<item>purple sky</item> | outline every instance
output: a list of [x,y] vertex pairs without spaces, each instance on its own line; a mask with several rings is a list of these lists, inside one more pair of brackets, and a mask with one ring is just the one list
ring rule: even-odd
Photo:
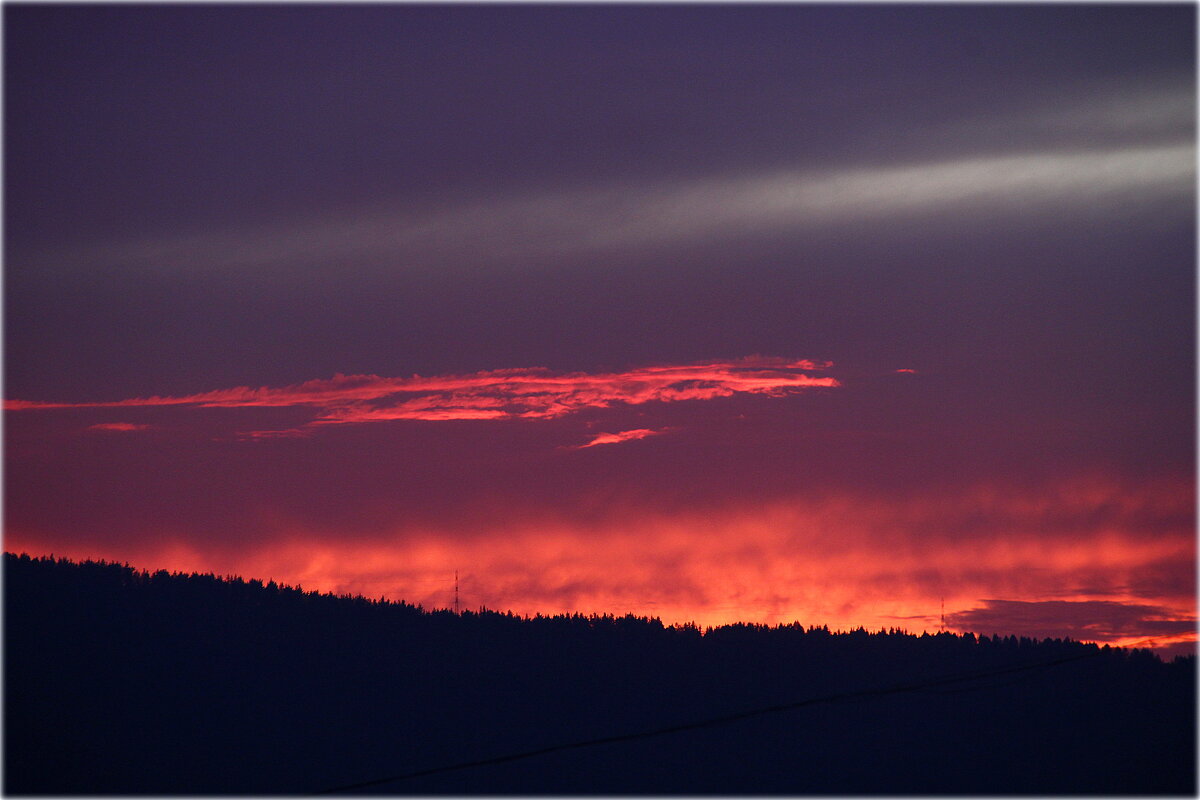
[[[6,547],[183,569],[212,569],[445,605],[446,575],[459,568],[469,601],[522,610],[636,611],[676,618],[933,625],[940,597],[959,629],[1129,640],[1195,630],[1195,8],[1186,5],[908,6],[187,6],[5,5],[5,234]],[[349,386],[388,386],[390,392],[349,397]]]

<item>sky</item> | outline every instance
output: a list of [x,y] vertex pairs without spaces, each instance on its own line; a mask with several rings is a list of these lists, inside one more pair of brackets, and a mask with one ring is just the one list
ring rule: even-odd
[[4,5],[4,549],[116,561],[144,568],[234,574],[443,608],[453,604],[456,571],[462,607],[535,613],[629,613],[709,626],[733,621],[1063,637],[1117,644],[1152,639],[1164,654],[1194,649],[1196,622],[1195,414],[1196,8],[1179,5],[88,5]]

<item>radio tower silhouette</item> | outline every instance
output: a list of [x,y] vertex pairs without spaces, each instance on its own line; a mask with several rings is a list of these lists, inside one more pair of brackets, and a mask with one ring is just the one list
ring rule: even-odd
[[944,595],[941,599],[941,614],[940,618],[941,632],[945,632],[945,624],[944,601]]
[[455,571],[454,600],[454,615],[460,615],[459,596],[458,571]]

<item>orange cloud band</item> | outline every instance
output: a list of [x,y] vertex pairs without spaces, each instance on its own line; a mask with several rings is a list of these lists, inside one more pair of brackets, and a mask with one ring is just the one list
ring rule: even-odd
[[806,372],[830,368],[831,362],[752,357],[736,361],[642,368],[619,373],[593,374],[580,372],[557,374],[542,368],[492,370],[465,375],[389,378],[372,375],[337,375],[327,380],[314,380],[286,387],[240,387],[185,396],[136,398],[110,402],[80,403],[53,403],[18,400],[6,400],[5,409],[13,411],[37,409],[172,406],[225,407],[314,407],[320,413],[310,424],[337,424],[390,420],[448,420],[452,419],[555,418],[587,408],[603,408],[617,403],[636,404],[725,397],[740,393],[780,396],[802,389],[840,386],[836,378],[811,376]]
[[[947,629],[989,633],[1064,636],[1119,645],[1153,636],[1162,644],[1195,639],[1195,539],[1187,519],[1194,510],[1193,493],[1187,485],[1135,487],[1098,479],[1036,489],[982,487],[955,495],[893,503],[861,496],[808,498],[702,513],[619,512],[587,524],[561,516],[527,514],[493,520],[486,531],[415,529],[399,520],[368,531],[318,529],[297,520],[272,519],[278,534],[253,546],[218,545],[164,534],[153,541],[73,550],[70,541],[9,531],[6,549],[126,561],[138,566],[267,578],[311,589],[404,600],[431,608],[446,607],[453,601],[451,576],[459,570],[464,604],[528,614],[571,612],[651,615],[668,622],[713,625],[736,622],[827,624],[834,628],[938,630],[944,600]],[[1181,519],[1150,534],[1132,526],[1148,505]],[[980,536],[954,532],[956,521],[981,515],[994,519],[996,528]],[[1072,518],[1081,526],[1067,535],[1047,535],[1046,519]]]

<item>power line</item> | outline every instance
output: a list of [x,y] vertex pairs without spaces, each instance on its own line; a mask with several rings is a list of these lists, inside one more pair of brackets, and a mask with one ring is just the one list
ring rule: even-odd
[[[966,673],[915,683],[838,693],[793,702],[762,707],[697,721],[648,730],[590,739],[550,746],[533,750],[420,770],[321,790],[313,793],[318,795],[357,790],[392,782],[527,759],[552,753],[613,743],[631,741],[727,724],[745,719],[814,705],[917,691],[969,681],[1043,669],[1102,655],[1105,651],[1097,649],[1090,652],[1039,663],[980,672]],[[1148,639],[1130,646],[1134,647],[1154,640]]]

